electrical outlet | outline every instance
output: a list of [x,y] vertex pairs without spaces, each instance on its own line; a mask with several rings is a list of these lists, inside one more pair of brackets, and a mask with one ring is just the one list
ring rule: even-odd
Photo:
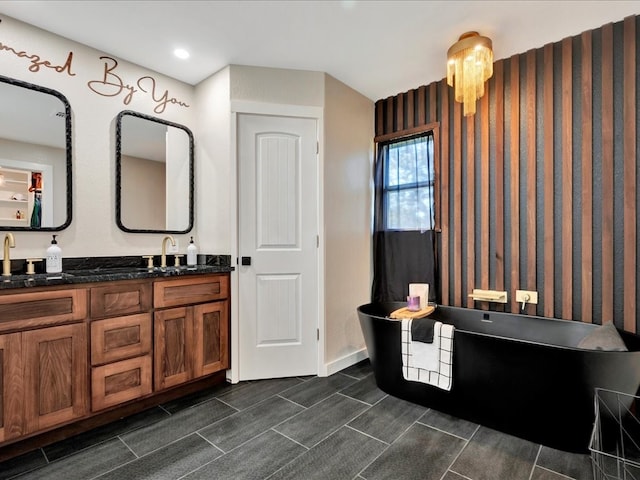
[[179,252],[179,242],[176,238],[175,242],[175,246],[168,242],[167,249],[167,253],[172,254],[178,254]]
[[534,291],[516,290],[515,300],[519,303],[534,304],[538,304],[538,292]]

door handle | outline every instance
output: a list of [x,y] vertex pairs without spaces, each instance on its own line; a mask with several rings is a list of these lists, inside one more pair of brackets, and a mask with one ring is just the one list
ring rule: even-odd
[[245,256],[241,257],[241,265],[246,266],[250,266],[251,264],[251,257],[249,256]]

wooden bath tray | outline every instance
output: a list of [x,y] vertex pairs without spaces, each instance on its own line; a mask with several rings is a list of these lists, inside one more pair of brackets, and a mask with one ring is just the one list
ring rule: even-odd
[[390,318],[395,319],[410,319],[421,318],[431,315],[435,310],[435,306],[428,306],[423,309],[416,311],[411,311],[406,307],[401,308],[394,311],[390,314]]

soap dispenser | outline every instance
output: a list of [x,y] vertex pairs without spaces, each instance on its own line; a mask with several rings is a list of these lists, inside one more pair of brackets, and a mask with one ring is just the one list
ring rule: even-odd
[[57,235],[53,235],[53,240],[52,238],[51,244],[46,251],[46,273],[58,273],[62,272],[62,254],[61,249],[58,245],[56,239]]
[[194,241],[192,236],[189,244],[187,248],[187,266],[196,266],[197,262],[197,257],[198,251],[197,247],[194,242]]

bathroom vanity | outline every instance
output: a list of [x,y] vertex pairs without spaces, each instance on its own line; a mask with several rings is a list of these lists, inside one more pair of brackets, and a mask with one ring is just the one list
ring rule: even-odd
[[43,274],[5,278],[0,289],[0,460],[116,419],[225,380],[225,371],[229,366],[229,326],[230,316],[229,267],[199,267],[192,269],[157,269],[86,270],[52,276]]

